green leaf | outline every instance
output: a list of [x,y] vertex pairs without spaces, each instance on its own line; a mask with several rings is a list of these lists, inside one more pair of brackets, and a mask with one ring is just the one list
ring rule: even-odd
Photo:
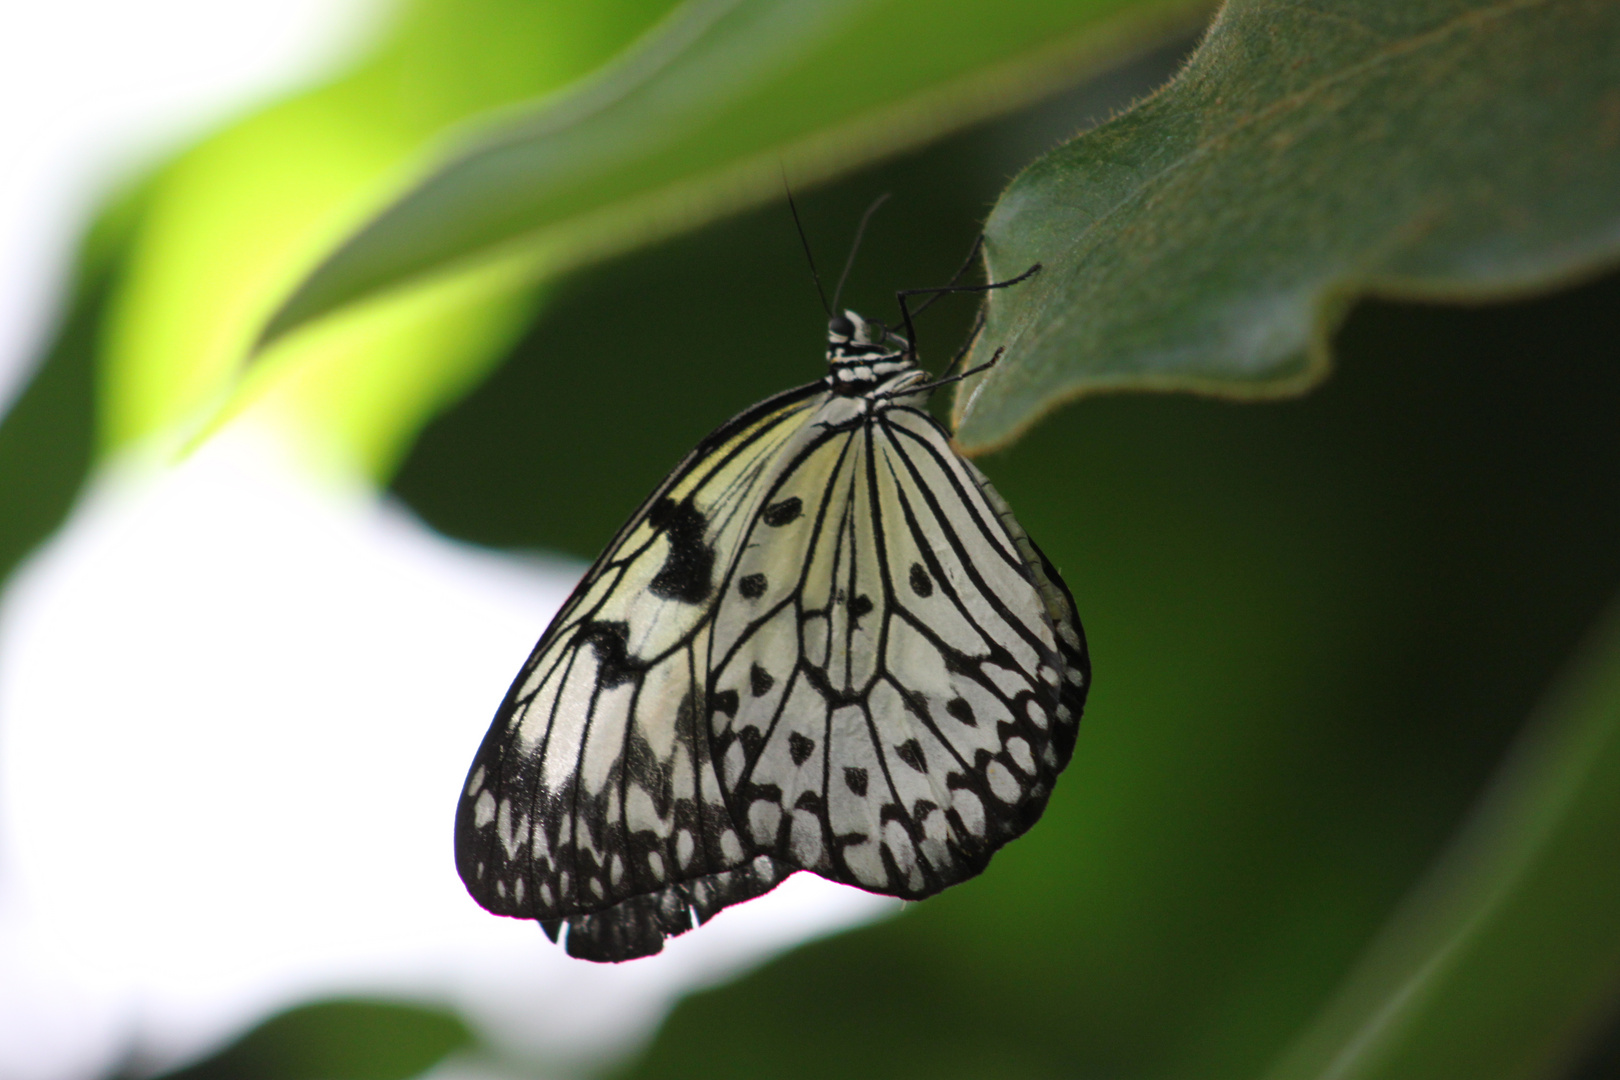
[[97,347],[105,327],[108,299],[129,252],[131,226],[146,193],[144,185],[137,182],[106,204],[79,243],[71,293],[38,366],[0,421],[0,532],[0,582],[10,577],[12,571],[66,519],[90,471],[95,446],[95,364]]
[[1620,7],[1605,0],[1349,0],[1329,5],[1273,0],[1235,0],[1222,10],[1190,65],[1163,91],[1123,116],[1065,145],[1026,169],[1002,196],[987,225],[987,258],[992,277],[1007,278],[1038,262],[1046,268],[1034,281],[993,295],[986,331],[975,347],[974,363],[1005,346],[1005,361],[961,390],[956,405],[959,441],[975,450],[1002,444],[1063,400],[1102,389],[1187,389],[1240,398],[1299,392],[1324,375],[1329,333],[1356,294],[1474,300],[1544,288],[1594,271],[1620,250]]
[[1206,7],[1190,0],[1035,0],[1013,5],[960,0],[697,0],[685,5],[636,48],[576,91],[499,119],[336,250],[304,281],[266,324],[265,342],[349,303],[470,260],[512,255],[550,271],[778,196],[785,175],[801,185],[1013,107],[1064,83],[1073,82],[1139,44],[1190,24]]
[[[617,54],[669,9],[670,0],[583,5],[553,0],[405,0],[371,51],[330,82],[274,103],[208,137],[159,170],[137,217],[131,254],[120,272],[101,346],[101,440],[106,451],[173,444],[217,410],[268,315],[313,264],[395,190],[407,167],[456,122],[569,85]],[[534,300],[528,283],[464,276],[456,281],[396,298],[276,351],[276,378],[251,387],[256,416],[295,432],[316,460],[331,459],[346,472],[386,473],[422,421],[484,373],[531,316]]]
[[474,1037],[457,1017],[440,1010],[396,1002],[352,1000],[333,1000],[297,1006],[270,1018],[208,1059],[165,1075],[164,1080],[402,1080],[422,1075],[452,1052],[472,1045]]
[[1610,616],[1576,670],[1531,726],[1462,833],[1358,966],[1334,1002],[1268,1080],[1394,1080],[1398,1078],[1526,1080],[1559,1074],[1611,1008],[1620,974],[1620,860],[1615,857],[1620,828],[1620,618]]

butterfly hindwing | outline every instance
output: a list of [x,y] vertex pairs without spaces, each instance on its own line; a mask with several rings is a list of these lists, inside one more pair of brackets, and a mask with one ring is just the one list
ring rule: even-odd
[[[767,506],[795,499],[803,511],[792,523],[775,527],[765,515],[754,521],[718,610],[711,663],[711,715],[720,780],[745,840],[786,864],[879,892],[922,897],[979,872],[993,851],[1035,821],[1069,752],[1085,687],[1067,676],[1084,651],[1069,597],[983,476],[955,453],[942,429],[920,408],[888,407],[871,422],[848,424],[835,398],[806,427],[819,441],[800,452],[775,484]],[[764,579],[764,590],[742,589],[739,583]]]
[[733,825],[710,758],[705,691],[713,592],[745,529],[747,514],[782,444],[798,431],[812,387],[758,405],[706,439],[640,509],[587,574],[518,674],[474,762],[457,816],[458,869],[477,900],[496,913],[570,925],[569,950],[598,960],[656,952],[664,939],[725,906],[767,890],[786,873],[743,844]]
[[[895,451],[894,460],[913,481],[913,487],[899,486],[903,494],[915,491],[934,518],[906,516],[914,536],[946,536],[973,584],[958,592],[954,605],[984,639],[995,643],[998,655],[979,670],[1000,685],[1019,685],[1006,671],[1017,671],[1029,696],[1022,700],[1022,716],[1038,765],[1032,775],[1024,763],[1023,750],[1014,743],[1004,747],[1021,773],[1039,777],[1026,806],[1038,817],[1057,774],[1069,761],[1090,680],[1089,656],[1072,596],[1051,564],[1018,523],[1007,503],[974,464],[957,454],[932,417],[914,408],[887,412],[885,430]],[[936,630],[951,624],[941,608],[920,607],[921,621]],[[976,618],[966,598],[969,591],[979,594]],[[1040,658],[1034,669],[1028,666],[1033,654]],[[929,597],[918,597],[910,602],[919,605]]]

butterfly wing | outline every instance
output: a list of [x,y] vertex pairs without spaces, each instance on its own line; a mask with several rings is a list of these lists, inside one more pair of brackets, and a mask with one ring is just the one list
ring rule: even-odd
[[471,768],[457,811],[457,868],[474,898],[494,913],[539,920],[554,940],[566,920],[571,955],[615,961],[658,951],[665,937],[682,932],[721,908],[767,891],[789,871],[744,843],[734,828],[710,758],[706,697],[707,656],[715,585],[735,556],[783,450],[812,414],[824,384],[816,383],[771,398],[723,426],[702,442],[638,510],[583,579],[532,652],[500,707]]
[[896,405],[854,424],[834,414],[845,403],[828,400],[796,440],[803,444],[764,500],[720,595],[710,650],[710,716],[720,780],[745,841],[782,863],[882,893],[921,898],[978,873],[998,847],[1027,829],[1040,816],[1057,774],[1068,762],[1089,681],[1089,662],[1072,598],[983,475],[954,451],[942,429],[923,409]]

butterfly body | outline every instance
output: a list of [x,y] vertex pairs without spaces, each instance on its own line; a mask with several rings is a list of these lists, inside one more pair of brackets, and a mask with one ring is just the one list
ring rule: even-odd
[[925,407],[931,384],[907,341],[848,312],[830,321],[827,377],[765,400],[706,437],[623,527],[548,628],[509,691],[475,759],[457,812],[457,866],[471,893],[491,912],[539,920],[554,940],[565,922],[569,953],[595,960],[623,960],[660,951],[664,940],[804,869],[876,892],[918,899],[979,873],[995,850],[1036,821],[1071,751],[1090,676],[1084,641],[1069,592],[982,474],[958,454]]

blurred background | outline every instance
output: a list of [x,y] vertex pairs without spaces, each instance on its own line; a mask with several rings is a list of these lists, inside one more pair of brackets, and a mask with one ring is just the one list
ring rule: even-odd
[[[1263,1075],[1322,1010],[1458,829],[1620,585],[1620,368],[1614,361],[1620,278],[1607,274],[1541,298],[1481,307],[1360,301],[1333,339],[1338,363],[1328,382],[1299,400],[1240,405],[1181,395],[1106,395],[1063,407],[1013,446],[979,461],[1072,588],[1091,644],[1096,680],[1075,755],[1042,821],[977,879],[907,909],[814,897],[713,954],[683,953],[656,979],[572,982],[531,927],[502,924],[500,940],[440,935],[431,956],[261,963],[270,991],[232,982],[235,1006],[207,1011],[224,983],[149,976],[190,947],[159,936],[109,968],[85,953],[146,932],[130,913],[198,903],[221,940],[274,935],[275,912],[228,888],[202,897],[220,849],[188,841],[177,855],[109,853],[119,810],[95,803],[94,725],[55,743],[29,725],[78,722],[54,708],[72,698],[139,745],[178,709],[174,680],[198,679],[201,717],[166,743],[166,772],[123,778],[122,799],[172,801],[178,821],[208,816],[220,848],[237,843],[236,814],[366,847],[380,834],[447,875],[455,783],[507,681],[568,583],[665,472],[707,431],[757,399],[821,375],[824,314],[781,199],[569,273],[521,304],[487,369],[408,440],[373,501],[366,482],[240,456],[136,469],[105,448],[108,328],[139,247],[117,207],[145,174],[125,155],[97,182],[104,209],[60,290],[54,332],[0,432],[0,481],[10,562],[35,551],[7,592],[0,650],[0,759],[10,754],[0,898],[13,960],[0,1001],[12,1014],[9,1052],[20,1076],[349,1077],[467,1076],[1232,1078]],[[1195,24],[1121,46],[1102,71],[998,117],[796,192],[822,270],[839,265],[863,208],[887,191],[844,295],[863,314],[890,317],[894,290],[948,279],[1010,176],[1044,151],[1162,85],[1197,42]],[[363,792],[349,803],[331,791],[395,762],[379,745],[418,736],[432,716],[397,726],[372,678],[432,680],[451,667],[450,689],[396,688],[446,713],[441,786],[424,797],[443,828],[416,836],[417,818]],[[358,921],[412,908],[413,875],[375,868],[352,897],[342,860],[290,841],[272,857],[317,924],[328,907]],[[215,684],[188,633],[221,638],[232,656],[307,632],[343,655],[415,649],[399,667],[233,668],[244,681]],[[1620,1077],[1609,986],[1585,995],[1538,1066],[1544,1076]],[[289,52],[280,77],[296,81],[360,41],[381,10],[337,16]],[[918,329],[924,359],[943,364],[975,314],[966,300],[938,304]],[[406,548],[398,571],[361,597],[331,583]],[[219,769],[252,810],[174,791]],[[577,1017],[497,957],[508,950],[578,1000]],[[23,937],[106,922],[66,952],[31,951]],[[83,554],[136,543],[168,552],[91,571]],[[241,580],[314,585],[283,611]],[[253,744],[228,742],[244,700],[265,697]],[[572,1041],[523,1036],[565,1014],[595,1033]],[[89,600],[63,625],[64,583],[94,572]],[[354,738],[322,735],[344,716],[369,722]],[[372,603],[366,619],[331,608]],[[287,770],[260,785],[255,765]],[[334,640],[303,626],[337,622]],[[173,1018],[197,1000],[203,1020]]]

